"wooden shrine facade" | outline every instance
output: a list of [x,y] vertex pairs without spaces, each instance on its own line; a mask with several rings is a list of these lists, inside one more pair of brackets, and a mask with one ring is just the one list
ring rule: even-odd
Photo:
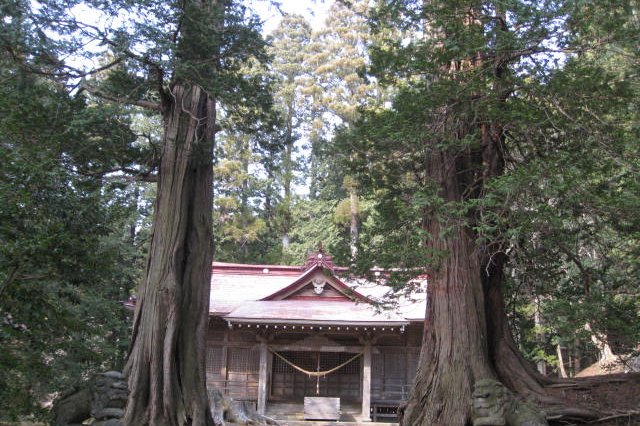
[[361,406],[361,420],[395,415],[394,408],[404,401],[416,371],[422,337],[424,301],[404,301],[400,308],[389,310],[377,308],[373,302],[389,290],[384,285],[339,276],[347,271],[333,266],[330,256],[320,252],[311,256],[304,267],[261,265],[214,264],[212,281],[211,316],[208,334],[206,361],[208,388],[215,388],[236,399],[254,401],[259,413],[265,413],[270,403],[302,403],[305,397],[335,397],[344,403]]

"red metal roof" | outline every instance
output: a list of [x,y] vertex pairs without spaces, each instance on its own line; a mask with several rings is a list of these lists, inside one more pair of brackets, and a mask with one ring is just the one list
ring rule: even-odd
[[330,277],[333,287],[343,294],[346,298],[363,302],[369,301],[367,298],[341,281],[332,271],[327,269],[326,265],[322,262],[319,262],[314,265],[308,267],[303,274],[296,279],[289,285],[274,293],[262,299],[263,301],[274,300],[281,300],[288,295],[294,292],[301,287],[307,284],[307,280],[318,271],[326,272],[331,272]]
[[233,323],[246,323],[269,324],[273,323],[315,325],[334,324],[338,325],[371,326],[401,326],[409,323],[393,311],[378,310],[368,303],[355,303],[339,301],[322,301],[280,300],[278,301],[247,301],[230,313],[223,316],[224,319]]
[[[392,289],[384,285],[349,276],[339,277],[335,274],[347,272],[347,268],[336,267],[329,257],[320,252],[309,256],[306,266],[262,265],[251,265],[215,262],[212,267],[210,306],[211,315],[223,318],[231,322],[299,324],[332,324],[369,324],[402,325],[409,321],[423,321],[425,312],[425,295],[419,294],[413,298],[401,296],[392,311],[381,311],[368,302],[383,300]],[[313,275],[320,271],[325,275],[334,289],[346,296],[341,302],[334,297],[307,297],[303,300],[282,300],[306,285]]]
[[223,274],[259,275],[263,275],[267,274],[271,275],[298,276],[303,272],[303,267],[297,266],[278,265],[242,264],[218,262],[213,262],[212,267],[212,273]]

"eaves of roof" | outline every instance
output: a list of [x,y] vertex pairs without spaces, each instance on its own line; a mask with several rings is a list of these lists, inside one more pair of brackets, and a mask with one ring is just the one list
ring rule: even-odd
[[253,324],[286,325],[323,326],[366,327],[400,327],[409,325],[410,321],[401,320],[387,321],[358,321],[336,320],[307,320],[285,319],[264,319],[248,318],[230,317],[226,316],[222,319],[232,324]]
[[299,276],[303,272],[303,268],[299,266],[255,264],[257,265],[220,262],[212,262],[212,273],[219,275],[267,275]]

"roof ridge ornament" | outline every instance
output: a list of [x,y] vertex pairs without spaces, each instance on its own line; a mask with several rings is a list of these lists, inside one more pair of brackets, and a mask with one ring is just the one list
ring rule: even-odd
[[316,252],[311,253],[307,258],[306,264],[302,267],[303,271],[307,271],[317,266],[327,269],[334,273],[337,266],[332,262],[332,256],[325,253],[323,247],[322,240],[318,244],[318,248]]

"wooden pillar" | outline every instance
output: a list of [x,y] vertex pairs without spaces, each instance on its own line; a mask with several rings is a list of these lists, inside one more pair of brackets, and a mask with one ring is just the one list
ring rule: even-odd
[[260,414],[264,415],[266,411],[267,388],[268,370],[268,354],[267,343],[263,340],[260,344],[260,355],[259,376],[258,389],[257,412]]
[[225,395],[227,395],[228,389],[228,379],[227,375],[228,367],[228,353],[229,335],[229,331],[227,328],[224,333],[223,343],[222,350],[221,358],[220,375],[221,381],[219,390]]
[[363,359],[362,391],[362,415],[361,421],[364,422],[370,421],[371,393],[371,369],[372,353],[371,342],[367,341],[364,348]]

